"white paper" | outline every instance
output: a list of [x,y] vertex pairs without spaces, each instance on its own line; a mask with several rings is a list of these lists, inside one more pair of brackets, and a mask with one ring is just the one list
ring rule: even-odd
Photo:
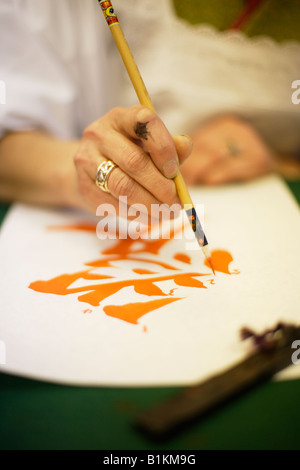
[[[121,260],[111,262],[111,266],[93,267],[84,263],[109,258],[102,251],[116,245],[117,240],[99,240],[94,231],[49,230],[50,226],[66,226],[93,221],[90,216],[72,211],[60,211],[44,209],[18,204],[12,208],[5,220],[0,233],[1,297],[0,332],[1,347],[5,346],[5,364],[0,365],[2,371],[30,377],[69,384],[119,386],[186,385],[205,379],[240,360],[249,352],[249,344],[240,341],[239,332],[241,327],[246,326],[260,331],[275,325],[278,321],[299,322],[300,226],[298,206],[280,178],[271,176],[246,184],[194,190],[190,192],[195,204],[204,204],[206,233],[212,250],[219,249],[228,250],[234,258],[229,267],[230,272],[241,271],[230,275],[218,272],[212,285],[213,276],[204,264],[202,252],[188,250],[187,240],[168,240],[157,255],[142,251],[144,241],[138,241],[131,247],[140,252],[129,256],[140,260]],[[69,289],[84,288],[82,292],[63,295],[41,293],[31,289],[29,285],[37,281],[47,281],[61,275],[88,271],[92,274],[112,276],[103,280],[77,278]],[[108,306],[177,298],[173,302],[149,312],[138,319],[136,324],[110,316],[104,311]],[[128,285],[94,306],[87,302],[79,302],[78,297],[92,291],[92,285],[109,284],[126,280]],[[156,295],[149,296],[149,292],[137,293],[130,284],[136,279],[144,279],[158,276],[170,278],[154,283],[158,288]],[[185,273],[200,273],[205,275],[192,277],[204,284],[205,288],[176,285],[172,276]],[[300,376],[300,364],[287,369],[283,377]],[[192,264],[187,264],[173,257],[180,252],[192,257]],[[142,274],[132,269],[146,269],[157,274]],[[88,292],[84,291],[86,285],[90,286]]]

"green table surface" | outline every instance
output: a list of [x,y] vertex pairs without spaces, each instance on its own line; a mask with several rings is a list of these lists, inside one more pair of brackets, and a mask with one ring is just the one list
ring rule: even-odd
[[[135,429],[132,424],[135,418],[140,411],[178,392],[181,388],[114,388],[65,386],[12,376],[7,374],[0,374],[0,449],[32,449],[127,450],[165,450],[278,449],[300,449],[300,380],[282,381],[283,382],[269,381],[255,388],[194,423],[185,430],[170,439],[159,444],[150,440]],[[300,181],[286,182],[300,204]],[[0,205],[0,216],[2,221],[8,209],[7,205]]]

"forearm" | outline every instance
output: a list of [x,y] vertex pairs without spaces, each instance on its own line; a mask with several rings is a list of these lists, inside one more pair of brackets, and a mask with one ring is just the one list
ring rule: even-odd
[[[0,199],[8,201],[20,201],[54,206],[66,206],[83,209],[95,213],[100,204],[110,204],[115,207],[117,213],[119,209],[119,198],[126,195],[128,205],[143,204],[149,214],[153,204],[166,204],[170,206],[179,201],[173,178],[178,170],[179,163],[187,157],[192,149],[191,139],[184,136],[172,137],[157,114],[145,107],[137,105],[130,108],[115,108],[87,127],[78,141],[61,141],[40,132],[24,132],[7,134],[0,142]],[[102,191],[95,183],[97,168],[105,161],[111,161],[116,165],[108,177],[108,192]],[[140,132],[140,127],[145,130],[145,135]]]
[[81,202],[77,192],[77,177],[73,158],[80,141],[61,141],[41,132],[35,131],[21,132],[7,134],[0,142],[0,199],[8,201],[22,201],[47,205],[80,207]]

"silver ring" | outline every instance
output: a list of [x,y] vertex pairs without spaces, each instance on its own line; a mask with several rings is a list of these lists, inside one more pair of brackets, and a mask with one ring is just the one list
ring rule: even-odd
[[108,160],[104,161],[98,166],[96,176],[96,181],[95,179],[96,184],[99,188],[105,192],[110,192],[107,185],[109,176],[113,169],[117,167],[112,161]]

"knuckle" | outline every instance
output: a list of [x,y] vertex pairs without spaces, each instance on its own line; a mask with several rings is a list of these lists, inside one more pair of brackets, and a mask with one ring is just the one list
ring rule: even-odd
[[98,120],[89,125],[84,131],[82,136],[86,139],[92,140],[96,140],[99,142],[103,141],[104,132],[102,120]]
[[78,174],[81,170],[89,171],[93,171],[94,167],[94,161],[92,157],[94,151],[93,146],[94,144],[87,140],[83,140],[77,150],[73,157],[73,162]]
[[162,141],[161,142],[158,149],[160,155],[165,156],[166,161],[167,160],[170,154],[174,152],[174,148],[173,143],[174,142]]
[[148,158],[143,154],[142,150],[137,149],[132,151],[126,156],[126,167],[128,168],[129,172],[135,173],[139,173],[145,170],[146,167],[148,163]]
[[93,122],[88,126],[84,129],[83,136],[90,139],[94,139],[100,142],[104,140],[107,133],[111,129],[115,128],[116,122],[118,122],[123,113],[124,115],[125,108],[121,107],[115,107],[110,109],[106,114],[99,119]]
[[133,184],[126,174],[118,174],[116,177],[116,171],[114,176],[113,173],[110,175],[115,177],[111,178],[111,192],[117,197],[124,196],[128,196],[126,197],[131,198],[133,191]]
[[104,116],[106,117],[110,120],[114,121],[119,118],[120,115],[124,113],[125,108],[124,108],[120,106],[116,106],[118,107],[114,107],[108,111],[108,113]]
[[77,170],[81,168],[82,166],[86,161],[86,154],[85,150],[81,147],[79,147],[73,158],[73,161],[75,166]]
[[135,108],[136,113],[136,117],[137,121],[138,121],[145,122],[143,121],[151,122],[159,119],[156,113],[152,110],[144,106],[143,106],[137,105],[139,106],[134,106],[133,109]]

